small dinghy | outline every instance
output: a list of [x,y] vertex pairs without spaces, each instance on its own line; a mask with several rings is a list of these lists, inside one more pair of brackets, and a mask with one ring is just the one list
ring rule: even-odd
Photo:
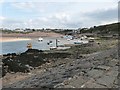
[[38,41],[41,41],[39,42],[43,41],[43,38],[39,37]]
[[60,42],[60,40],[56,40],[59,42]]

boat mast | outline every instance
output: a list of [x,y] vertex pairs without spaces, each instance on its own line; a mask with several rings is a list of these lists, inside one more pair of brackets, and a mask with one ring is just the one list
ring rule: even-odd
[[58,47],[58,40],[56,38],[56,47]]

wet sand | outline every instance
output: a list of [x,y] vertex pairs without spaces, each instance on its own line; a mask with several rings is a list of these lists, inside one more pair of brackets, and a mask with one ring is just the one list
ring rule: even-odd
[[32,40],[29,38],[23,38],[11,37],[0,37],[0,42],[12,42],[17,41],[21,41]]

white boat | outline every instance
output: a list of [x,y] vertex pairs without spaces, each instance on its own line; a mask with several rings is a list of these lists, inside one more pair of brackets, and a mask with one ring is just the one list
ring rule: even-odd
[[57,47],[50,47],[50,51],[51,50],[57,49]]
[[74,44],[82,44],[82,41],[78,41],[80,40],[76,41],[75,40]]
[[68,41],[73,40],[73,36],[69,35],[65,35],[67,36],[63,36],[64,39],[65,37]]
[[59,42],[60,42],[60,40],[56,40]]
[[72,39],[67,39],[67,41],[70,41]]
[[74,44],[84,44],[88,43],[88,40],[77,40],[79,41],[75,41]]
[[43,38],[39,37],[38,41],[43,41]]
[[90,40],[94,40],[96,38],[91,37],[87,38]]

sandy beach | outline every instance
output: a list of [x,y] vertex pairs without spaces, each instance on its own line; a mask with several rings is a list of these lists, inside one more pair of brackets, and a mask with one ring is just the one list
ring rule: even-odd
[[17,41],[21,41],[32,40],[29,38],[23,38],[11,37],[0,37],[0,42],[12,42]]
[[0,42],[8,42],[19,41],[30,40],[35,38],[44,37],[61,37],[62,35],[57,33],[51,32],[34,32],[32,33],[25,34],[19,33],[9,33],[11,34],[6,33],[2,33],[2,36],[0,38]]

